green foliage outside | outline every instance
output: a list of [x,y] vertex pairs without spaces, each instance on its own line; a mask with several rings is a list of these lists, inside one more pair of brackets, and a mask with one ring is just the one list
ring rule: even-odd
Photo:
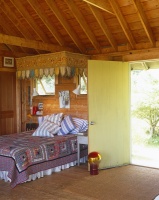
[[[149,70],[144,70],[132,71],[131,81],[132,105],[132,118],[140,120],[140,122],[139,126],[142,126],[143,122],[147,124],[146,129],[142,129],[143,133],[144,132],[146,140],[145,138],[144,142],[145,144],[154,145],[158,145],[159,143],[159,70],[153,69]],[[137,142],[138,138],[136,137],[135,142]],[[139,133],[135,136],[139,135],[141,133]]]
[[37,90],[40,96],[41,95],[53,95],[55,92],[55,76],[51,77],[49,74],[49,76],[45,77],[47,76],[43,76],[41,79],[37,79],[36,82]]

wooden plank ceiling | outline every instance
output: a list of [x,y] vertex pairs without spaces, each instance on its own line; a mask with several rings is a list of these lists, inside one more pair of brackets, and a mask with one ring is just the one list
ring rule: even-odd
[[66,51],[75,52],[95,56],[103,55],[119,57],[127,52],[127,55],[134,53],[147,52],[153,53],[159,50],[159,0],[0,0],[0,55],[10,55],[15,57],[19,57],[29,55],[35,55],[53,52]]

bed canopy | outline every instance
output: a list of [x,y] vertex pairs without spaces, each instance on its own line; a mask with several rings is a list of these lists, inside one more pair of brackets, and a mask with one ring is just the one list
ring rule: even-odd
[[64,52],[60,52],[47,54],[32,56],[23,57],[19,58],[16,58],[17,76],[17,78],[21,79],[30,78],[42,78],[43,75],[48,76],[48,75],[53,76],[54,74],[57,75],[61,75],[61,76],[70,78],[76,75],[81,75],[82,77],[84,73],[86,77],[87,75],[87,65],[89,57],[85,55],[81,54],[67,52],[63,51]]

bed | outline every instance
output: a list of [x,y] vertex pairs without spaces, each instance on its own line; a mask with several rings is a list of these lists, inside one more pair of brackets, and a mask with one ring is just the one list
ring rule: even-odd
[[[58,125],[59,128],[54,129],[52,136],[47,134],[51,134],[50,128],[48,125],[49,120],[44,120],[36,131],[29,131],[17,134],[5,135],[0,137],[0,178],[10,182],[10,186],[13,188],[17,185],[25,182],[37,179],[46,175],[50,175],[54,172],[58,172],[65,169],[77,164],[77,133],[79,130],[77,124],[71,117],[66,116]],[[82,145],[80,152],[81,158],[80,162],[87,162],[88,149],[87,145]],[[51,128],[55,126],[55,123],[51,122]],[[73,125],[74,127],[72,130],[71,126]],[[67,118],[67,124],[65,123]],[[71,125],[70,122],[71,118]]]

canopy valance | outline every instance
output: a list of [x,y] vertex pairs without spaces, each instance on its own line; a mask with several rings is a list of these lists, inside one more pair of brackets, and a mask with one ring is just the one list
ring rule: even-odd
[[31,56],[16,58],[17,74],[17,78],[23,78],[21,79],[28,78],[32,78],[37,77],[35,78],[40,78],[44,75],[46,76],[50,75],[51,76],[60,74],[62,76],[71,77],[75,75],[83,75],[83,72],[87,77],[87,66],[89,57],[85,55],[75,53],[65,52],[56,52],[58,53],[42,54],[44,55]]

